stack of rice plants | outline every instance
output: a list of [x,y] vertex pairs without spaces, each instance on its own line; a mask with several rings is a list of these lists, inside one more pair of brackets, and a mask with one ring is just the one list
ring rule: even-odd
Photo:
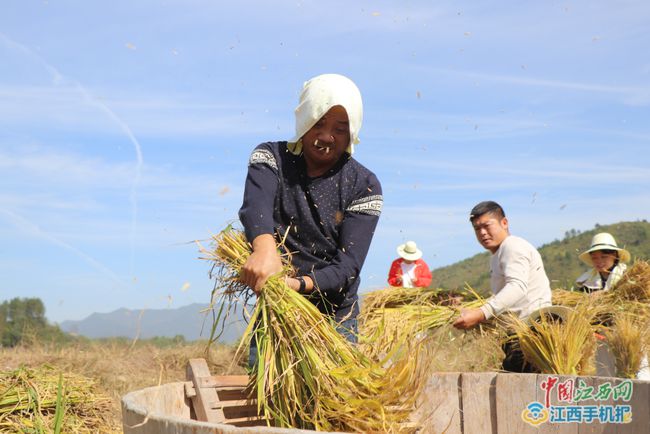
[[[385,367],[365,356],[337,332],[331,320],[321,314],[311,302],[284,284],[284,276],[292,273],[287,261],[284,272],[270,278],[260,292],[238,351],[242,351],[251,338],[257,339],[258,363],[251,371],[251,389],[255,391],[260,413],[272,424],[279,426],[335,431],[380,432],[410,431],[414,428],[406,423],[414,405],[419,383],[417,358],[402,358]],[[251,251],[242,233],[228,228],[213,238],[214,248],[203,252],[219,271],[213,297],[224,306],[233,306],[251,290],[238,282],[239,273]],[[216,316],[215,323],[219,322],[220,315]]]
[[362,351],[368,356],[378,359],[394,351],[407,342],[413,342],[425,336],[427,332],[452,323],[459,314],[461,309],[474,308],[483,304],[484,300],[474,291],[470,287],[463,295],[467,300],[452,306],[438,302],[442,293],[438,290],[430,290],[422,288],[401,288],[397,287],[374,292],[369,294],[370,302],[364,301],[359,319],[360,340]]
[[611,291],[612,295],[628,300],[634,300],[646,303],[650,302],[650,265],[647,261],[637,260],[624,274]]
[[600,291],[595,293],[595,297],[592,297],[594,306],[602,323],[609,325],[614,322],[614,318],[620,314],[632,314],[639,317],[641,321],[650,321],[650,264],[642,260],[637,260],[625,273],[613,288],[607,291]]
[[554,289],[552,292],[552,304],[572,308],[579,306],[588,311],[593,325],[597,326],[596,328],[602,324],[610,322],[613,310],[617,310],[616,303],[613,303],[613,299],[608,296],[608,291],[599,291],[591,294],[579,291],[570,291],[562,289]]
[[637,315],[629,313],[620,313],[615,316],[613,326],[605,332],[608,345],[614,356],[617,376],[625,378],[635,378],[637,373],[641,367],[641,362],[644,356],[648,354],[648,349],[650,334],[650,322],[646,319]]
[[592,375],[595,371],[594,358],[596,342],[591,324],[591,315],[587,305],[580,304],[568,315],[564,322],[553,320],[542,315],[539,320],[532,323],[513,317],[509,318],[507,324],[515,333],[519,341],[519,345],[526,360],[544,374],[575,375]]
[[372,311],[379,308],[393,307],[405,305],[429,303],[436,303],[441,292],[439,289],[427,288],[390,287],[390,288],[383,289],[371,292],[364,296],[362,310],[365,311]]
[[574,307],[579,304],[584,302],[589,298],[589,294],[584,292],[578,291],[571,291],[560,288],[552,290],[552,304],[557,305],[569,307]]
[[119,432],[120,430],[110,419],[110,399],[97,392],[94,381],[82,376],[66,373],[60,373],[46,365],[36,369],[21,367],[15,370],[0,374],[0,432],[30,432],[47,433],[72,432],[76,433]]

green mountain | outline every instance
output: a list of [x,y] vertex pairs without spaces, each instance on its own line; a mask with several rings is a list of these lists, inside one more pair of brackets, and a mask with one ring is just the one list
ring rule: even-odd
[[[585,232],[581,232],[574,229],[566,232],[563,240],[556,240],[539,248],[552,288],[570,288],[573,282],[579,275],[588,270],[587,266],[578,259],[578,254],[589,247],[592,237],[598,232],[609,232],[615,237],[619,247],[624,247],[629,250],[633,258],[650,259],[650,224],[645,220],[633,222],[623,222],[607,225],[598,225],[593,229]],[[432,270],[433,277],[432,286],[448,289],[460,289],[467,283],[482,294],[489,293],[490,282],[489,267],[489,252],[485,252],[448,266]]]

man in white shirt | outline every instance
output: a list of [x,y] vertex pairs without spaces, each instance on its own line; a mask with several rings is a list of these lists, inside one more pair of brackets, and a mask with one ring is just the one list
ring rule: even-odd
[[[478,204],[471,210],[470,219],[479,243],[493,254],[490,261],[491,277],[491,290],[493,294],[481,308],[463,310],[453,324],[457,328],[468,329],[494,316],[509,312],[523,319],[538,309],[551,305],[551,289],[539,252],[529,243],[522,238],[510,235],[507,218],[501,206],[494,201],[486,201]],[[506,357],[503,362],[503,369],[507,371],[520,372],[532,372],[531,367],[526,365],[517,344],[514,340],[510,340],[503,347]]]

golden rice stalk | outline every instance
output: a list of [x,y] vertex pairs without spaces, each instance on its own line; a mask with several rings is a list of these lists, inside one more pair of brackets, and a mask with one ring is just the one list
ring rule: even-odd
[[564,323],[551,320],[543,315],[538,322],[535,322],[532,326],[527,322],[515,317],[509,319],[508,324],[515,332],[526,361],[536,367],[541,373],[548,374],[571,375],[592,375],[595,371],[594,358],[596,342],[590,320],[589,309],[580,303],[569,315]]
[[436,303],[441,292],[440,289],[426,288],[390,287],[383,289],[374,291],[369,293],[364,296],[362,304],[362,311],[371,311],[378,308],[393,307],[410,304]]
[[[331,320],[323,315],[309,300],[289,288],[284,282],[284,275],[291,272],[289,265],[285,263],[285,272],[270,278],[260,293],[238,351],[243,351],[245,345],[252,338],[257,340],[258,362],[251,372],[251,389],[255,391],[259,410],[269,422],[279,426],[333,431],[386,432],[412,431],[413,427],[406,424],[419,389],[417,359],[402,357],[386,367],[369,359],[337,332]],[[225,305],[230,306],[250,290],[238,282],[238,275],[250,252],[250,248],[242,233],[228,228],[213,238],[214,249],[202,252],[220,270],[213,296]]]
[[109,419],[110,409],[110,398],[99,393],[93,380],[79,375],[57,372],[53,367],[28,368],[23,366],[16,370],[0,373],[0,432],[55,432],[58,426],[61,432],[79,433],[116,432],[122,431]]
[[574,308],[581,306],[583,310],[588,311],[591,318],[591,323],[598,328],[605,324],[611,323],[613,317],[616,312],[623,311],[627,309],[628,300],[622,299],[614,294],[610,291],[597,291],[590,294],[579,291],[569,291],[562,289],[554,289],[552,292],[552,301],[553,305],[559,305]]
[[359,332],[362,351],[369,356],[377,358],[389,353],[405,342],[412,342],[432,330],[450,324],[459,314],[461,309],[477,307],[483,304],[484,300],[474,300],[454,306],[441,305],[428,302],[417,304],[408,304],[392,307],[379,307],[372,310],[363,308],[359,320]]
[[559,305],[569,307],[575,307],[578,303],[583,303],[589,298],[589,294],[584,292],[578,291],[571,291],[559,288],[552,290],[552,305]]
[[650,324],[650,303],[635,301],[628,301],[624,303],[623,302],[623,306],[620,310],[620,312],[629,314],[638,317],[640,321],[644,321]]
[[611,289],[612,294],[627,300],[635,300],[643,302],[650,302],[650,263],[643,260],[636,260],[632,266],[627,270],[616,285]]
[[633,314],[626,313],[616,314],[613,326],[605,332],[608,345],[615,359],[616,372],[618,377],[629,378],[635,378],[641,366],[642,357],[648,352],[648,341],[650,333],[648,330],[650,323],[647,319]]

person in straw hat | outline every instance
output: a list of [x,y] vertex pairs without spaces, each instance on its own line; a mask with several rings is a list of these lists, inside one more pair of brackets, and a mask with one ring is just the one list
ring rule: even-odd
[[427,287],[431,284],[432,276],[429,267],[422,258],[422,251],[419,249],[414,241],[409,241],[398,246],[397,251],[399,257],[392,262],[388,277],[388,282],[390,286],[411,288],[416,287]]
[[[611,234],[604,232],[596,234],[592,239],[590,247],[579,255],[579,259],[592,268],[576,279],[575,288],[580,291],[592,294],[598,294],[602,291],[611,290],[621,278],[627,269],[627,264],[631,259],[631,255],[626,249],[618,247],[616,240]],[[650,368],[647,355],[641,355],[641,367],[637,375],[638,379],[650,381]],[[600,351],[596,356],[602,358],[598,362],[608,365],[609,372],[614,373],[614,362],[606,352]]]
[[241,271],[241,281],[258,293],[269,277],[282,270],[281,259],[275,243],[282,241],[283,253],[289,253],[297,276],[287,278],[287,285],[304,295],[325,314],[332,316],[339,325],[339,331],[351,341],[355,341],[357,328],[359,275],[367,254],[381,211],[383,202],[381,185],[375,174],[352,157],[362,123],[362,99],[358,88],[349,78],[336,74],[323,74],[315,77],[304,83],[295,113],[296,133],[290,141],[266,142],[256,147],[250,156],[243,200],[239,216],[253,251]]
[[576,289],[584,292],[591,293],[602,290],[610,290],[620,279],[626,270],[626,263],[630,261],[631,256],[629,252],[625,249],[618,247],[616,241],[612,235],[606,232],[602,232],[595,235],[592,239],[590,248],[580,254],[579,259],[592,268],[576,279]]
[[[470,219],[478,242],[491,253],[490,266],[492,295],[480,308],[463,309],[452,325],[461,329],[469,329],[486,320],[509,312],[524,320],[539,309],[551,306],[551,289],[540,254],[531,244],[522,238],[509,234],[509,223],[501,206],[494,201],[485,201],[476,205],[470,212]],[[510,339],[502,346],[506,356],[501,367],[506,371],[515,372],[534,372],[533,368],[524,361],[523,354],[519,348],[516,339]]]

